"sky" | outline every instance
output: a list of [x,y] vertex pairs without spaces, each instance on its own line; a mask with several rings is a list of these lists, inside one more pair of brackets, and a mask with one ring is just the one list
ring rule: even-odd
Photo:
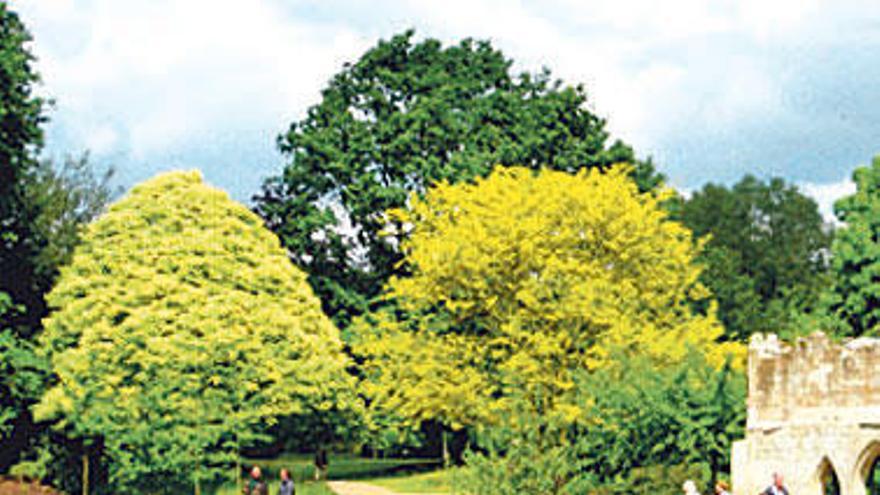
[[855,190],[849,178],[855,166],[867,164],[880,148],[880,1],[758,0],[553,0],[531,1],[469,0],[341,0],[14,0],[10,2],[34,35],[32,47],[43,82],[40,91],[55,100],[47,130],[46,155],[58,159],[88,151],[95,167],[115,167],[117,183],[124,188],[168,169],[201,169],[209,183],[225,189],[236,199],[247,203],[266,177],[280,172],[286,160],[276,149],[276,137],[320,99],[320,91],[345,62],[353,62],[378,40],[413,27],[420,38],[433,37],[452,44],[465,37],[488,39],[514,61],[516,70],[535,71],[546,66],[567,83],[584,83],[594,112],[606,119],[612,135],[632,145],[640,157],[651,157],[673,186],[686,193],[708,182],[731,184],[746,174],[784,177],[817,199],[826,218],[835,199]]

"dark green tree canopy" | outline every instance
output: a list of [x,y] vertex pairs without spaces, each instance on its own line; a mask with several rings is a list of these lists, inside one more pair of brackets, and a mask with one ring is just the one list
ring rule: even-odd
[[803,194],[794,186],[777,177],[765,182],[747,175],[731,188],[710,183],[680,205],[679,217],[698,237],[711,236],[703,257],[708,269],[703,274],[703,282],[714,292],[719,304],[719,317],[724,321],[728,338],[745,341],[751,333],[761,331],[784,331],[793,311],[808,310],[814,306],[827,279],[828,267],[827,255],[831,240],[830,228],[825,224],[814,200]]
[[434,38],[416,42],[412,30],[380,42],[353,64],[346,64],[323,91],[321,102],[309,109],[307,116],[279,137],[279,147],[290,159],[282,174],[268,179],[256,199],[256,210],[281,239],[296,263],[311,273],[310,282],[321,297],[326,311],[342,325],[365,308],[400,262],[397,237],[378,235],[385,226],[384,211],[403,205],[410,193],[440,179],[455,182],[485,175],[497,164],[545,167],[572,172],[587,167],[603,167],[620,162],[636,163],[634,175],[643,189],[652,188],[662,180],[649,162],[637,162],[632,149],[618,140],[610,144],[604,120],[589,111],[583,86],[566,86],[547,72],[513,75],[510,60],[488,42],[468,39],[446,48]]
[[34,58],[26,46],[31,37],[15,12],[11,11],[5,2],[0,2],[0,214],[5,218],[12,191],[19,178],[33,163],[35,152],[42,145],[43,135],[40,125],[45,121],[44,107],[45,101],[34,94],[34,86],[39,82],[39,77],[32,67]]
[[[44,112],[45,101],[34,94],[39,78],[33,67],[34,58],[26,45],[32,39],[15,12],[11,11],[5,2],[0,2],[0,274],[0,291],[9,293],[15,302],[29,308],[34,306],[38,297],[26,281],[32,280],[32,265],[28,262],[34,253],[34,247],[27,241],[30,237],[31,221],[37,214],[34,208],[25,201],[27,179],[37,166],[37,153],[43,142],[42,124],[46,118]],[[9,324],[8,318],[22,313],[8,311],[2,323]]]
[[35,94],[39,78],[34,68],[34,59],[28,47],[31,37],[19,18],[4,1],[0,0],[0,473],[19,460],[22,452],[31,450],[40,437],[39,428],[32,424],[29,409],[40,395],[44,373],[42,361],[35,355],[32,339],[41,327],[41,319],[46,313],[44,295],[54,282],[59,266],[67,261],[78,239],[78,228],[97,214],[107,202],[110,194],[106,176],[102,179],[94,176],[86,158],[70,159],[59,165],[38,157],[43,141],[42,125],[46,120],[46,101]]

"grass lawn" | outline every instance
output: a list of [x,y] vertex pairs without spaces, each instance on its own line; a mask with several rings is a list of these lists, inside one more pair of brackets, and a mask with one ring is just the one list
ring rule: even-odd
[[[296,495],[335,495],[326,485],[324,482],[300,482],[296,484]],[[216,493],[216,495],[241,495],[241,492],[237,491],[235,485],[228,485],[219,489]],[[278,494],[278,481],[273,481],[269,483],[269,491],[270,495]]]
[[452,478],[454,475],[454,470],[438,470],[410,475],[405,475],[365,479],[365,482],[383,487],[399,493],[431,493],[435,494],[444,493],[452,493]]
[[[409,470],[423,470],[439,467],[443,461],[439,459],[414,458],[410,459],[373,459],[344,454],[338,455],[329,454],[328,478],[332,480],[349,480],[387,476],[397,472]],[[289,469],[294,481],[311,480],[314,475],[313,457],[309,455],[295,454],[287,454],[271,459],[249,459],[243,460],[243,466],[258,465],[270,480],[277,479],[280,469],[285,468]]]
[[[403,479],[412,476],[415,483],[429,486],[442,480],[436,474],[432,482],[431,473],[405,476],[405,474],[435,468],[443,463],[438,459],[376,459],[364,458],[352,455],[337,455],[329,454],[328,478],[332,480],[357,480],[372,483],[374,479],[393,483],[395,478]],[[297,495],[329,495],[333,493],[322,483],[313,483],[314,470],[313,455],[287,454],[271,459],[248,459],[243,461],[242,466],[259,465],[269,483],[270,494],[277,493],[279,471],[283,468],[289,469],[296,484]],[[233,482],[220,488],[215,495],[239,495]],[[410,493],[423,493],[449,491],[440,489],[428,490],[407,489]],[[388,489],[397,490],[389,485]],[[243,479],[247,478],[243,473]]]

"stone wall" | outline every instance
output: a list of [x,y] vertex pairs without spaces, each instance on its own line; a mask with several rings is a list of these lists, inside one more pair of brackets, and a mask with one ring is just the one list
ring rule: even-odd
[[861,338],[838,344],[831,341],[821,332],[790,345],[779,341],[775,335],[754,335],[749,347],[748,372],[749,381],[747,429],[745,439],[734,443],[732,469],[733,490],[736,495],[756,495],[768,485],[774,472],[782,473],[791,495],[818,495],[822,493],[821,479],[832,471],[837,475],[842,494],[865,495],[865,477],[880,453],[880,339]]

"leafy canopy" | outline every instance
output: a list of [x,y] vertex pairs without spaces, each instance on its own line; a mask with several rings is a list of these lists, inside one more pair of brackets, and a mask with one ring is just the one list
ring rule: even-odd
[[63,268],[57,285],[47,297],[53,311],[47,319],[40,343],[49,355],[58,383],[45,394],[37,412],[42,417],[56,417],[69,434],[87,439],[101,439],[112,462],[111,478],[120,492],[172,486],[216,478],[236,457],[239,449],[258,439],[257,433],[281,416],[319,414],[332,408],[352,409],[355,405],[338,332],[324,315],[302,272],[291,265],[275,236],[263,228],[258,217],[220,191],[204,185],[198,172],[175,172],[162,175],[136,187],[87,229],[70,265]]
[[[681,361],[665,366],[658,366],[642,356],[621,356],[613,365],[583,377],[579,384],[581,396],[593,424],[575,441],[579,467],[594,484],[628,483],[627,475],[640,468],[683,465],[699,467],[702,472],[702,479],[715,481],[720,473],[729,473],[732,440],[742,437],[745,424],[746,379],[743,371],[734,367],[730,361],[719,367],[696,352],[689,352]],[[626,487],[621,493],[632,493],[632,487]]]
[[[729,473],[729,457],[732,439],[742,436],[745,420],[745,375],[728,364],[717,367],[698,352],[688,352],[682,361],[662,366],[644,356],[618,355],[612,365],[578,376],[575,395],[590,418],[589,424],[571,426],[539,413],[522,404],[500,424],[488,428],[479,435],[479,448],[466,454],[467,466],[457,484],[461,492],[474,494],[563,493],[631,494],[673,493],[685,478],[699,479],[711,487],[720,474]],[[688,476],[669,479],[665,474],[681,471],[686,466]]]
[[822,289],[827,285],[828,275],[827,253],[832,236],[822,218],[815,201],[781,179],[775,178],[765,182],[748,175],[731,187],[709,184],[695,193],[680,206],[680,220],[699,237],[709,239],[700,260],[708,266],[700,278],[718,300],[718,316],[724,324],[726,338],[745,342],[753,332],[784,332],[790,324],[793,313],[815,309]]
[[[27,46],[31,37],[15,12],[11,11],[5,2],[0,2],[0,229],[0,292],[7,292],[16,303],[31,307],[39,297],[39,292],[31,286],[33,268],[29,260],[38,246],[30,241],[30,223],[36,213],[25,199],[25,186],[29,175],[38,164],[36,155],[43,142],[43,133],[41,125],[46,119],[44,112],[45,101],[34,94],[39,78],[33,67],[34,58]],[[0,326],[12,325],[12,316],[17,316],[20,312],[6,312]]]
[[[435,181],[457,182],[487,175],[495,164],[548,168],[573,172],[585,168],[606,168],[616,162],[636,163],[632,149],[618,141],[609,145],[605,122],[588,110],[585,89],[552,80],[549,73],[512,75],[512,62],[488,42],[467,39],[456,45],[443,47],[435,38],[416,42],[411,30],[375,45],[354,64],[347,64],[322,92],[322,100],[278,139],[290,161],[281,174],[266,181],[256,200],[256,209],[290,252],[296,263],[305,269],[328,314],[343,326],[364,310],[389,276],[399,271],[399,235],[380,237],[384,211],[403,206],[412,191],[422,191]],[[643,191],[654,187],[661,181],[650,163],[639,163],[632,171]]]
[[6,2],[0,2],[0,165],[0,219],[6,220],[11,204],[15,201],[14,190],[19,179],[34,163],[35,153],[42,144],[43,136],[41,125],[46,119],[44,112],[45,100],[35,95],[34,89],[40,78],[33,67],[34,58],[26,45],[32,39],[16,13],[10,10]]
[[836,217],[845,225],[838,229],[832,247],[832,269],[834,281],[826,299],[828,312],[837,322],[837,333],[848,336],[879,336],[878,326],[880,319],[880,283],[876,274],[880,271],[880,188],[880,156],[874,158],[871,165],[857,168],[852,177],[856,187],[856,192],[837,201],[834,206]]
[[[45,369],[44,362],[37,355],[31,342],[20,338],[12,330],[0,328],[0,399],[0,443],[11,443],[13,431],[20,425],[21,415],[31,406],[42,390]],[[0,316],[11,311],[18,311],[7,294],[0,292]]]
[[714,344],[723,331],[711,312],[699,315],[692,310],[694,301],[709,297],[699,280],[700,268],[694,261],[698,251],[687,228],[669,220],[661,205],[669,196],[668,192],[640,193],[626,167],[582,171],[576,174],[545,170],[539,173],[522,167],[499,168],[487,178],[459,184],[441,182],[422,197],[412,196],[410,208],[391,211],[389,224],[412,228],[402,247],[413,274],[390,279],[387,296],[397,304],[360,319],[354,326],[356,337],[354,351],[365,359],[365,389],[376,404],[417,420],[433,416],[455,426],[490,421],[501,403],[495,400],[511,390],[535,390],[534,401],[569,418],[579,418],[583,411],[564,398],[574,386],[576,372],[600,368],[607,363],[611,349],[620,348],[663,362],[679,361],[689,347],[712,355],[717,363],[729,348]]
[[109,192],[105,182],[95,179],[85,158],[66,162],[61,166],[37,159],[43,140],[42,124],[46,121],[46,101],[37,95],[38,78],[29,44],[32,38],[17,14],[10,9],[8,2],[0,1],[0,472],[5,472],[25,455],[32,455],[35,444],[45,440],[39,425],[33,424],[29,410],[43,392],[44,363],[35,355],[33,337],[39,332],[46,309],[43,297],[53,284],[59,265],[68,260],[73,246],[77,242],[79,225],[91,219],[106,203]]

